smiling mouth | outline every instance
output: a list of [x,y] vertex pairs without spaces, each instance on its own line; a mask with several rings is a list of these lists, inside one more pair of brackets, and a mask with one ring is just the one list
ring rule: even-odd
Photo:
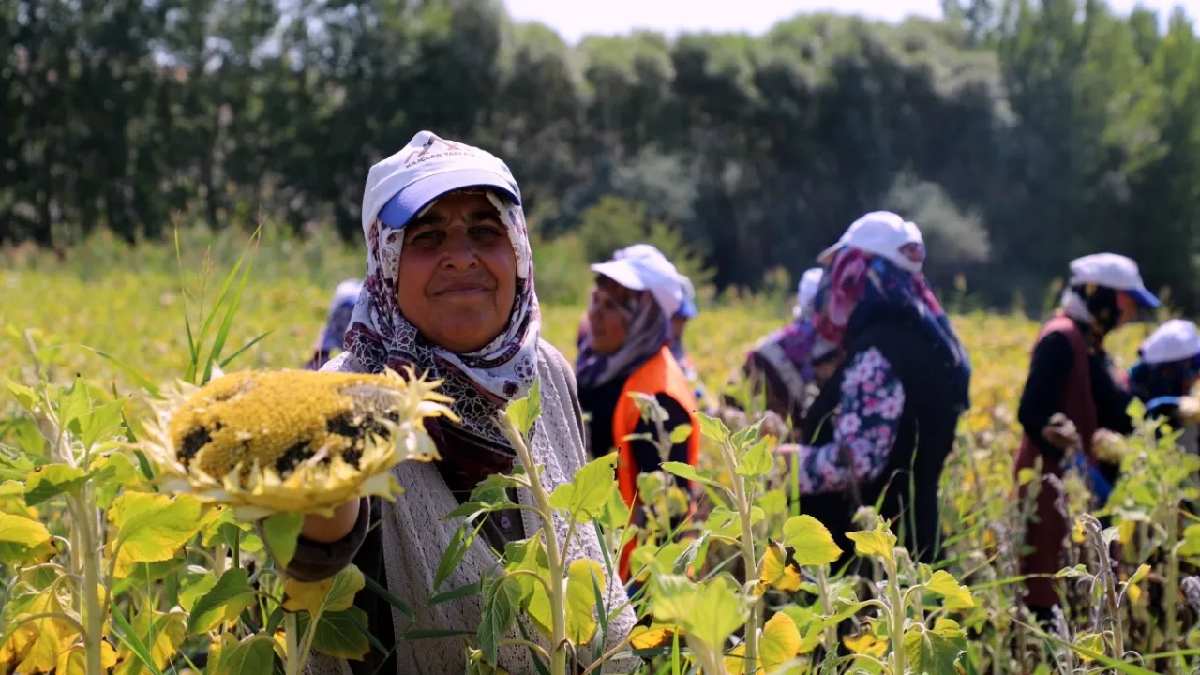
[[472,285],[470,286],[465,286],[448,288],[437,291],[432,294],[434,298],[447,297],[465,296],[472,295],[489,293],[493,290],[481,285]]

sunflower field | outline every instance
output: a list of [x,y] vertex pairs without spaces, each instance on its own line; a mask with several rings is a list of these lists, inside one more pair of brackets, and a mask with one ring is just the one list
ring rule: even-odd
[[[356,494],[405,500],[387,471],[398,462],[428,459],[421,419],[451,413],[429,383],[385,375],[330,379],[291,371],[307,362],[336,281],[361,271],[360,253],[326,241],[200,235],[194,232],[170,245],[127,246],[101,236],[59,258],[43,250],[0,251],[0,670],[7,673],[301,673],[315,653],[355,660],[373,646],[354,595],[377,592],[403,616],[409,609],[352,566],[323,582],[307,583],[286,575],[304,510],[320,513]],[[543,520],[555,515],[601,534],[605,559],[566,562],[558,535],[544,530],[504,550],[497,573],[468,588],[429,588],[430,600],[480,593],[485,621],[462,635],[464,671],[490,674],[513,626],[533,628],[521,643],[544,673],[1191,673],[1200,668],[1200,520],[1193,513],[1200,459],[1177,450],[1172,435],[1143,420],[1121,449],[1123,476],[1104,511],[1088,512],[1083,483],[1067,474],[1071,564],[1056,574],[1062,611],[1042,622],[1022,608],[1021,541],[1032,503],[1016,496],[1018,484],[1036,484],[1036,472],[1012,476],[1012,459],[1020,438],[1015,409],[1038,324],[1022,315],[972,310],[966,300],[952,318],[973,360],[972,402],[940,481],[943,553],[937,565],[916,564],[897,543],[895,528],[866,506],[856,516],[853,565],[835,565],[842,553],[823,524],[806,514],[788,490],[792,468],[753,413],[738,420],[701,414],[702,458],[699,467],[666,463],[664,469],[702,485],[710,502],[702,517],[678,519],[683,503],[665,474],[642,475],[641,494],[656,494],[636,527],[616,490],[612,456],[596,459],[551,494],[542,489],[532,461],[512,475],[489,478],[456,513],[467,532],[480,515],[509,507],[506,490],[529,490]],[[710,394],[737,392],[735,373],[748,347],[790,317],[788,297],[726,295],[705,302],[686,343]],[[578,303],[543,306],[543,336],[571,358],[583,298]],[[607,606],[600,591],[627,541],[637,541],[627,604]],[[536,390],[507,410],[508,433],[521,458],[539,403]],[[1108,348],[1126,366],[1151,326],[1138,323],[1114,334]],[[631,635],[611,644],[608,620],[629,606],[640,620]],[[457,564],[452,546],[442,566]]]

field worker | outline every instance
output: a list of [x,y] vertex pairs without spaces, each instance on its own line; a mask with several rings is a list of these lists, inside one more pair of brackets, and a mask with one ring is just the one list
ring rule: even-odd
[[764,338],[748,353],[742,370],[756,394],[765,395],[766,409],[797,425],[803,417],[806,405],[811,398],[810,390],[815,383],[815,374],[811,357],[816,338],[814,319],[814,303],[823,272],[822,268],[813,268],[804,272],[798,285],[797,299],[793,311],[793,321]]
[[[683,299],[679,308],[671,318],[669,332],[669,347],[672,354],[687,377],[694,385],[699,386],[699,376],[684,346],[684,334],[688,323],[699,314],[694,285],[688,277],[680,273],[677,277]],[[613,256],[614,261],[632,257],[646,257],[666,259],[665,254],[651,244],[637,244],[617,250]],[[586,329],[587,324],[586,316],[582,326]],[[701,398],[697,390],[697,401]]]
[[1164,323],[1141,344],[1138,362],[1131,369],[1129,375],[1131,393],[1146,405],[1148,416],[1163,418],[1173,429],[1185,431],[1179,442],[1192,451],[1196,451],[1196,434],[1195,423],[1200,412],[1191,392],[1200,375],[1200,335],[1194,322],[1174,318]]
[[[540,310],[535,292],[531,250],[517,184],[504,162],[483,150],[421,130],[402,150],[372,166],[367,176],[362,212],[368,270],[346,337],[346,351],[325,366],[325,371],[378,373],[387,367],[403,374],[408,366],[443,382],[441,392],[452,397],[458,423],[441,418],[426,426],[442,458],[436,462],[402,462],[392,471],[406,492],[394,503],[362,500],[344,505],[330,518],[306,516],[301,542],[287,573],[304,581],[328,578],[351,561],[411,608],[415,618],[404,617],[375,594],[360,591],[354,601],[368,613],[371,631],[384,648],[363,662],[350,661],[353,672],[446,673],[463,671],[465,644],[460,636],[396,641],[396,630],[476,631],[482,615],[477,593],[434,605],[427,604],[437,566],[461,520],[445,518],[489,475],[513,472],[516,458],[498,423],[503,407],[540,380],[542,403],[531,446],[548,490],[571,480],[586,459],[582,420],[577,408],[574,376],[563,356],[540,337]],[[477,582],[497,565],[492,549],[529,536],[538,523],[521,512],[505,511],[488,515],[482,529],[442,588],[458,588]],[[581,528],[567,558],[603,559],[600,542],[590,528]],[[508,672],[534,672],[529,649],[504,647],[499,662]],[[625,610],[610,625],[610,639],[618,643],[630,630],[634,616]],[[627,596],[616,576],[608,580],[605,603],[622,602]],[[529,506],[531,495],[522,489],[514,497]],[[566,522],[556,521],[557,537],[566,537]],[[345,664],[334,664],[328,672],[349,672]]]
[[345,279],[337,285],[327,316],[325,324],[314,348],[314,352],[307,367],[314,370],[318,369],[325,364],[334,353],[343,349],[343,338],[349,325],[353,308],[362,288],[362,281],[358,279]]
[[[1055,317],[1043,326],[1035,345],[1017,416],[1025,434],[1013,471],[1033,467],[1040,458],[1044,477],[1038,493],[1037,518],[1027,525],[1027,543],[1035,548],[1022,562],[1022,574],[1055,574],[1062,566],[1062,542],[1068,531],[1068,523],[1055,504],[1062,494],[1059,478],[1068,464],[1067,454],[1076,448],[1082,452],[1079,460],[1085,478],[1101,502],[1117,476],[1117,465],[1097,459],[1093,445],[1106,443],[1112,432],[1129,433],[1132,425],[1126,411],[1131,396],[1103,348],[1103,339],[1116,327],[1135,318],[1138,307],[1157,307],[1159,302],[1145,287],[1135,262],[1123,256],[1103,252],[1077,259],[1070,263],[1070,279]],[[1057,599],[1052,577],[1027,579],[1026,603],[1040,618],[1047,619]]]
[[[632,507],[637,503],[637,474],[657,470],[664,459],[696,465],[699,447],[699,428],[694,414],[698,407],[689,382],[669,349],[670,320],[681,308],[685,294],[677,269],[662,254],[626,256],[590,266],[596,277],[587,314],[588,329],[584,331],[576,368],[581,408],[589,416],[590,451],[597,457],[618,449],[618,481],[623,500]],[[633,393],[653,396],[667,417],[661,423],[643,418]],[[686,424],[692,428],[687,437],[672,445],[670,437],[674,429]],[[621,562],[622,574],[627,574],[628,548]],[[644,440],[626,439],[631,435],[644,435]]]
[[938,556],[938,479],[945,459],[952,449],[957,419],[968,408],[969,358],[921,272],[926,250],[918,227],[891,212],[871,212],[854,222],[840,240],[818,258],[826,268],[818,289],[814,319],[817,335],[813,352],[814,365],[832,370],[802,421],[803,443],[788,449],[798,455],[801,511],[817,518],[829,528],[844,551],[853,550],[843,533],[858,529],[851,521],[859,506],[880,504],[880,515],[891,520],[914,559],[928,562]]

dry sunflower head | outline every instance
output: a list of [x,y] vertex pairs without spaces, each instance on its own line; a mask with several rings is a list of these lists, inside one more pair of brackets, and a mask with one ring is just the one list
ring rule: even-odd
[[431,460],[437,453],[422,424],[427,417],[454,417],[447,405],[449,399],[436,393],[437,383],[413,376],[406,379],[390,371],[380,375],[283,370],[239,372],[219,377],[203,387],[180,390],[156,409],[156,420],[140,447],[155,462],[167,489],[234,506],[243,518],[259,518],[276,512],[331,513],[336,506],[361,495],[378,495],[390,499],[401,491],[390,470],[401,460]]

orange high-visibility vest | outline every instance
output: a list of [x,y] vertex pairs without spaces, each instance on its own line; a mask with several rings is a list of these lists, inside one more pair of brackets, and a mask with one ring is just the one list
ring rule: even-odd
[[[630,508],[634,508],[637,501],[636,486],[638,467],[631,445],[625,438],[635,432],[641,417],[637,404],[629,394],[636,393],[652,396],[665,394],[676,400],[687,413],[692,430],[687,442],[687,462],[695,467],[698,460],[700,441],[698,422],[695,413],[697,406],[691,385],[668,348],[665,346],[636,370],[627,379],[617,403],[612,422],[613,439],[619,452],[617,468],[618,485],[623,499]],[[620,569],[622,578],[627,580],[629,573],[629,558],[635,544],[631,540],[622,551]]]

